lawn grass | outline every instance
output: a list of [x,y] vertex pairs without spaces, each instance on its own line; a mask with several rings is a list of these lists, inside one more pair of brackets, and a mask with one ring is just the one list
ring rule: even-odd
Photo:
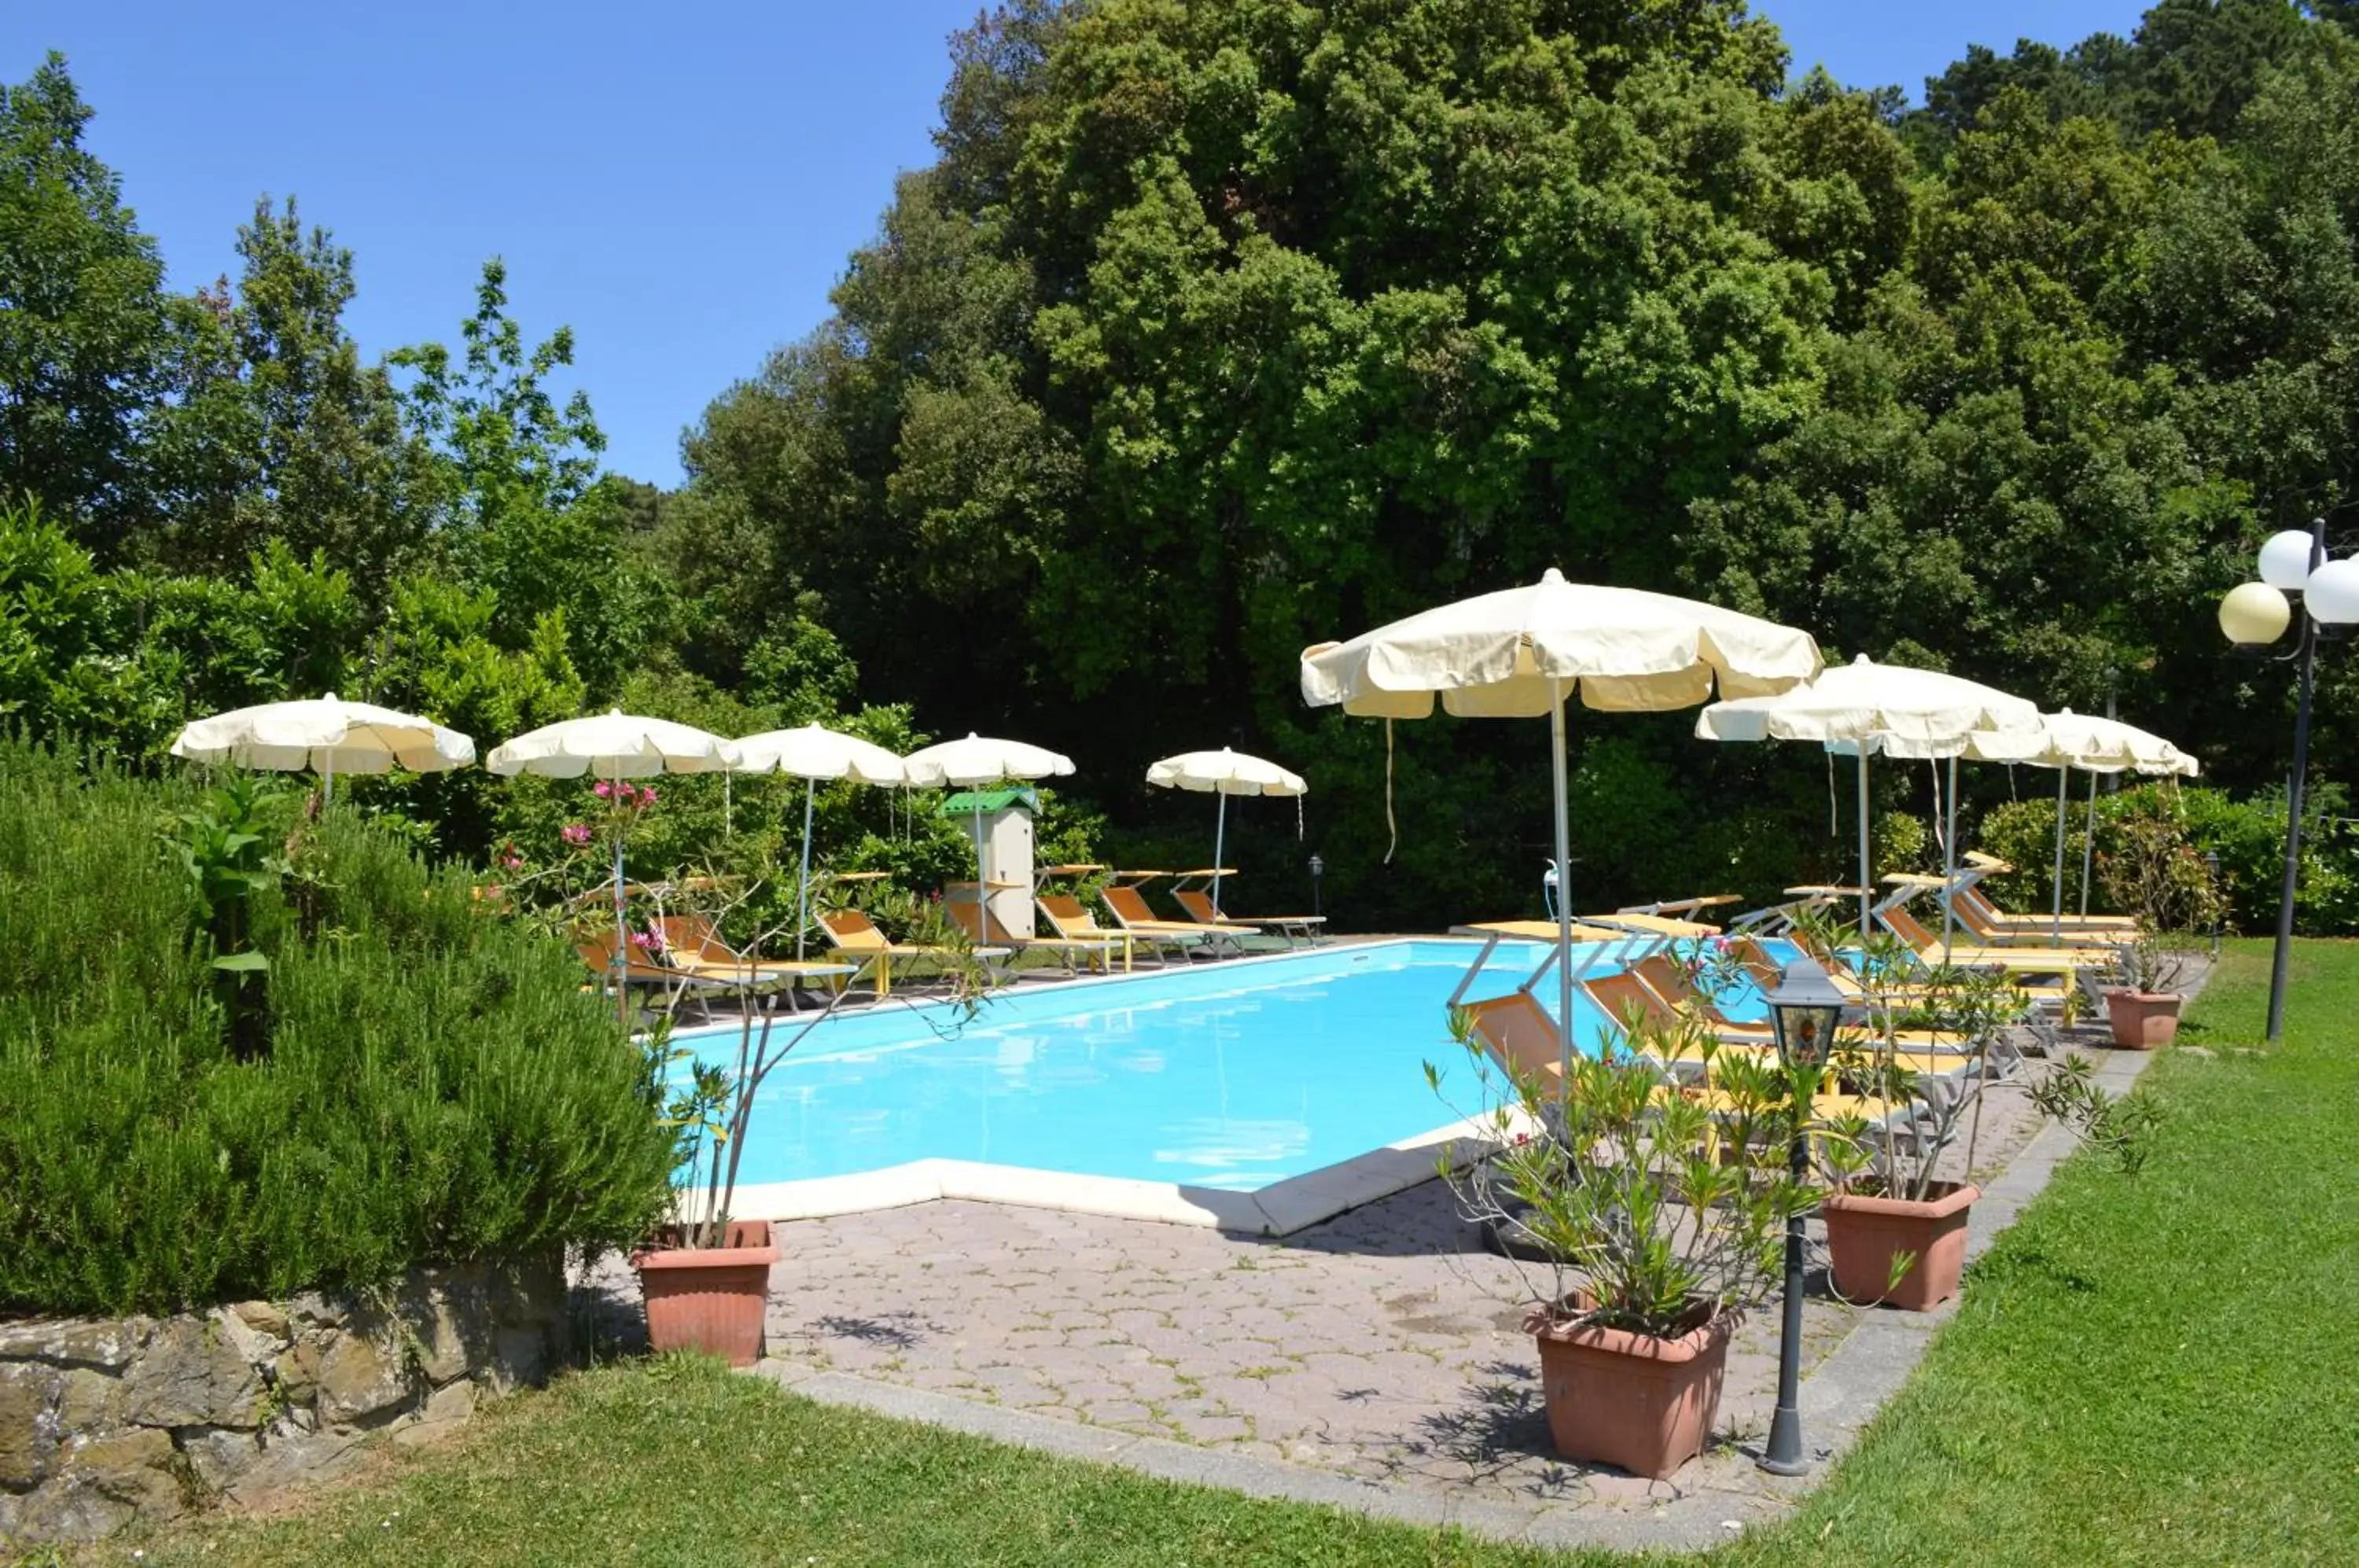
[[[2359,1158],[2359,1056],[2345,1042],[2359,1014],[2359,944],[2305,943],[2284,1047],[2261,1057],[2234,1051],[2259,1040],[2267,948],[2234,944],[2181,1037],[2220,1054],[2169,1053],[2149,1076],[2173,1110],[2160,1151],[2136,1180],[2076,1160],[1974,1269],[1963,1309],[1857,1450],[1790,1522],[1696,1561],[1719,1568],[1817,1564],[2253,1564],[2359,1562],[2358,1208],[2349,1196]],[[1560,1557],[1172,1484],[815,1404],[692,1362],[602,1368],[508,1403],[451,1446],[392,1460],[386,1474],[280,1519],[213,1522],[144,1542],[147,1563],[496,1564],[776,1563],[788,1564],[1462,1564],[1476,1568],[1621,1560]],[[120,1542],[91,1560],[125,1561]]]

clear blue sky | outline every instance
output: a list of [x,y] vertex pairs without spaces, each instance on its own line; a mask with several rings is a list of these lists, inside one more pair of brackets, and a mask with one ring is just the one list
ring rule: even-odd
[[[722,388],[819,323],[847,253],[872,234],[897,170],[928,163],[950,32],[973,19],[979,0],[617,3],[614,0],[404,0],[382,5],[255,0],[227,5],[162,0],[0,0],[0,77],[21,82],[49,47],[62,49],[95,110],[91,145],[119,170],[144,227],[161,241],[175,287],[191,288],[234,267],[233,235],[260,193],[290,194],[355,252],[360,290],[348,322],[370,354],[428,338],[453,341],[484,257],[507,258],[513,305],[528,334],[570,322],[577,332],[580,376],[610,438],[609,466],[662,485],[678,481],[678,434]],[[1973,41],[2007,50],[2020,35],[2065,45],[2100,28],[2127,33],[2143,7],[2132,0],[1771,0],[1800,71],[1820,60],[1848,83],[1920,85]]]

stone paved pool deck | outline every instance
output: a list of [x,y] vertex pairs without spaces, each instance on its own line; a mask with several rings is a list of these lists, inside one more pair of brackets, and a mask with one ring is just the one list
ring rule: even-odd
[[[1954,1304],[1930,1315],[1851,1307],[1831,1299],[1816,1269],[1806,1312],[1802,1410],[1813,1471],[1793,1481],[1769,1476],[1754,1463],[1775,1399],[1777,1312],[1757,1312],[1734,1339],[1713,1443],[1673,1480],[1660,1483],[1558,1459],[1546,1433],[1533,1341],[1522,1331],[1516,1264],[1490,1253],[1435,1180],[1279,1239],[1102,1215],[953,1200],[781,1225],[762,1374],[804,1395],[1179,1478],[1542,1544],[1694,1548],[1784,1515],[1903,1380]],[[2039,1120],[2017,1081],[1995,1086],[1985,1102],[1975,1173],[1985,1190],[1973,1214],[1970,1257],[1981,1253],[2073,1147],[2069,1134]],[[2095,1048],[2099,1081],[2118,1091],[2136,1079],[2151,1057]],[[626,1273],[600,1282],[636,1297]]]

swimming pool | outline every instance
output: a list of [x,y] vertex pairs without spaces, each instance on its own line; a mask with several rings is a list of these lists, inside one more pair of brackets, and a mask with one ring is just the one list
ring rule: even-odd
[[[1472,1069],[1445,1029],[1445,1006],[1480,947],[1473,942],[1399,941],[1000,994],[962,1029],[951,1029],[942,1009],[888,1006],[822,1023],[774,1072],[758,1098],[739,1178],[751,1184],[846,1176],[921,1160],[958,1160],[1215,1189],[1255,1190],[1422,1135],[1476,1109]],[[1546,950],[1512,943],[1499,949],[1472,996],[1495,995],[1521,982]],[[734,1040],[734,1029],[682,1032],[676,1043],[715,1058]],[[1576,998],[1576,1040],[1593,1043],[1603,1018]],[[1443,1070],[1443,1098],[1426,1084],[1426,1062]],[[1584,967],[1603,963],[1604,948],[1576,949]]]

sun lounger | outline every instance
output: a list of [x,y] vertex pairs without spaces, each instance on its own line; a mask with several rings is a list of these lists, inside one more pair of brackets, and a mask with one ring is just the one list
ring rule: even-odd
[[[1551,1087],[1561,1083],[1562,1036],[1539,1003],[1527,992],[1519,991],[1466,1005],[1474,1031],[1494,1061],[1513,1070],[1515,1074]],[[1913,1107],[1895,1107],[1879,1099],[1842,1094],[1822,1094],[1813,1097],[1813,1116],[1824,1122],[1854,1116],[1879,1127],[1913,1119]],[[1650,1058],[1665,1075],[1660,1095],[1682,1094],[1699,1100],[1712,1112],[1725,1114],[1737,1108],[1728,1097],[1713,1088],[1680,1083],[1669,1065]]]
[[1137,939],[1163,942],[1180,938],[1203,944],[1208,952],[1216,953],[1223,944],[1240,955],[1244,952],[1240,937],[1248,928],[1213,927],[1192,921],[1170,921],[1156,917],[1136,886],[1110,886],[1101,890],[1101,900],[1120,927]]
[[[1723,1040],[1745,1043],[1774,1043],[1774,1029],[1768,1022],[1734,1019],[1723,1011],[1718,1001],[1695,984],[1688,970],[1668,953],[1658,952],[1631,965],[1631,973],[1672,1013],[1690,1007],[1700,1012],[1705,1023]],[[1938,1029],[1897,1030],[1889,1043],[1932,1054],[1964,1055],[1970,1051],[1956,1035]]]
[[1928,966],[1948,965],[1971,968],[1992,968],[2012,973],[2070,975],[2081,970],[2110,967],[2119,961],[2114,948],[2022,948],[1972,945],[1952,941],[1945,949],[1940,934],[1931,931],[1898,900],[1888,900],[1875,910],[1879,920]]
[[1126,935],[1082,938],[1023,936],[1009,931],[979,902],[951,898],[944,905],[954,920],[982,951],[984,944],[1018,954],[1038,951],[1058,956],[1066,974],[1078,978],[1086,965],[1111,974],[1114,959],[1119,956],[1126,972],[1130,964],[1132,940]]
[[[1824,965],[1831,983],[1854,1005],[1902,1007],[1939,999],[1919,980],[1888,978],[1871,987],[1838,957],[1836,962]],[[1758,939],[1742,936],[1732,939],[1732,950],[1765,995],[1782,982],[1783,969]],[[2059,1006],[2071,987],[2070,980],[2046,979],[2018,974],[2009,975],[2015,993],[2028,1007]]]
[[2045,916],[2019,915],[2001,910],[1973,880],[1962,880],[1951,893],[1951,904],[1961,924],[1985,940],[2051,941],[2060,933],[2066,942],[2134,941],[2141,932],[2134,917],[2063,917],[2060,922]]
[[[621,979],[626,992],[633,988],[660,995],[660,1011],[672,1012],[683,1001],[693,1001],[707,1018],[711,1018],[710,998],[713,994],[743,990],[734,983],[639,959],[625,962]],[[582,940],[575,943],[578,957],[598,976],[601,988],[613,985],[615,975],[614,945],[612,938]]]
[[[1101,926],[1077,896],[1062,894],[1040,894],[1035,901],[1039,913],[1060,938],[1073,942],[1109,942],[1121,943],[1125,971],[1131,968],[1137,950],[1142,946],[1158,965],[1167,963],[1163,946],[1150,937],[1142,938],[1124,929]],[[1179,947],[1183,959],[1195,950],[1182,944]]]
[[1298,933],[1307,945],[1316,945],[1319,930],[1325,924],[1324,916],[1231,916],[1216,909],[1209,894],[1202,889],[1174,888],[1173,898],[1197,924],[1214,929],[1268,932],[1284,936],[1289,948],[1295,946]]
[[1962,869],[1957,891],[1962,899],[1974,905],[1980,916],[1995,927],[2026,931],[2043,931],[2060,929],[2067,938],[2109,940],[2126,933],[2133,937],[2142,931],[2141,923],[2134,914],[2078,914],[2047,915],[2006,910],[1997,904],[1981,886],[1985,877],[2015,871],[2015,866],[1981,851],[1967,851],[1963,858],[1968,864]]
[[858,966],[839,962],[759,959],[740,953],[722,941],[710,921],[700,916],[673,916],[661,918],[655,924],[663,940],[662,964],[701,978],[728,982],[750,992],[773,988],[790,992],[799,981],[813,980],[830,984],[845,982],[857,973]]
[[[862,910],[844,909],[821,911],[818,918],[822,932],[832,947],[859,967],[850,984],[867,978],[880,998],[890,995],[895,964],[910,965],[928,962],[944,969],[962,956],[954,949],[892,942]],[[975,956],[986,961],[1006,955],[1005,950],[977,949]]]
[[[1593,977],[1582,982],[1582,988],[1616,1026],[1625,1031],[1633,1017],[1668,1025],[1679,1022],[1680,1011],[1637,975],[1626,971],[1616,975]],[[1940,1039],[1904,1031],[1892,1043],[1903,1049],[1898,1060],[1908,1070],[1927,1078],[1970,1074],[1974,1065],[1970,1056],[1928,1049],[1950,1043]],[[1722,1050],[1774,1054],[1776,1048],[1774,1031],[1765,1026],[1740,1026],[1733,1029],[1711,1029]],[[1684,1072],[1691,1064],[1683,1058],[1666,1063],[1673,1072]]]

